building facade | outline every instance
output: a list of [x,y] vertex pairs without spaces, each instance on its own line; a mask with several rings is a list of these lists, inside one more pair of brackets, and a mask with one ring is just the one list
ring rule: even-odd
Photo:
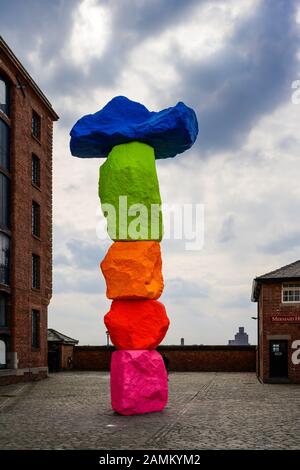
[[235,334],[235,338],[234,340],[230,340],[228,341],[228,345],[244,346],[248,346],[249,344],[248,338],[248,334],[244,331],[244,327],[239,327],[239,331]]
[[73,370],[74,349],[75,345],[77,345],[79,341],[68,336],[53,329],[48,329],[48,364],[49,372],[57,372],[65,370]]
[[0,38],[0,383],[8,383],[35,378],[41,378],[47,376],[47,310],[52,294],[52,136],[53,124],[58,118],[50,103],[1,37]]
[[253,282],[252,293],[252,301],[257,302],[258,306],[258,312],[257,316],[258,326],[258,342],[257,375],[264,382],[283,382],[300,383],[300,260],[261,276],[255,278]]

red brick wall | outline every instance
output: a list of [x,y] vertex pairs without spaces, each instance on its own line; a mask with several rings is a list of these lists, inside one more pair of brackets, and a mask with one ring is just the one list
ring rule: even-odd
[[112,346],[108,348],[104,346],[74,346],[73,364],[73,368],[79,370],[109,370],[110,360],[111,354],[114,349]]
[[[18,353],[18,368],[36,367],[47,366],[47,309],[52,293],[52,130],[53,126],[51,114],[43,102],[18,71],[13,63],[0,50],[0,72],[8,77],[11,83],[10,92],[10,119],[6,120],[10,126],[11,132],[11,277],[10,293],[11,297],[10,327],[11,331],[10,351]],[[40,348],[35,350],[31,346],[31,309],[36,309],[40,311]],[[33,252],[39,255],[41,263],[41,290],[35,290],[31,289],[31,258]],[[40,206],[41,221],[40,228],[40,239],[31,235],[31,214],[32,200],[36,201]],[[40,190],[31,184],[31,156],[33,152],[40,158],[41,178]],[[31,134],[32,108],[41,116],[41,138],[39,143]],[[20,81],[25,87],[23,97],[22,90],[17,88],[17,74]]]
[[[213,371],[236,372],[255,372],[255,362],[256,346],[243,346],[245,347],[234,346],[159,346],[158,351],[169,359],[170,370],[175,371]],[[114,348],[102,346],[76,346],[74,349],[74,369],[83,370],[109,370],[110,358]]]
[[296,383],[300,383],[300,365],[293,365],[291,359],[292,352],[291,345],[294,340],[300,340],[300,324],[284,323],[273,322],[271,319],[273,315],[300,315],[300,304],[294,304],[282,303],[282,282],[275,282],[273,283],[264,283],[261,287],[259,300],[260,320],[260,336],[261,340],[260,347],[261,376],[264,381],[269,380],[269,344],[268,335],[290,335],[290,339],[288,341],[288,375],[290,380]]

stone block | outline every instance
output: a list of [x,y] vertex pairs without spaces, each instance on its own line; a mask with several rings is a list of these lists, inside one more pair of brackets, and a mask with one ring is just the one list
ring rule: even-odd
[[130,415],[161,411],[163,410],[167,403],[168,397],[168,387],[167,374],[162,357],[157,351],[141,350],[119,350],[112,354],[110,379],[111,383],[111,398],[112,408],[118,413],[124,415]]
[[110,310],[104,317],[104,321],[112,342],[117,349],[139,350],[140,349],[155,349],[164,338],[169,326],[169,322],[164,305],[156,300],[116,300],[112,302]]
[[103,212],[107,219],[107,230],[111,240],[162,240],[162,224],[161,201],[155,164],[154,149],[148,145],[138,142],[126,143],[113,148],[104,164],[100,167],[99,186],[99,195]]
[[86,115],[77,121],[70,133],[71,138],[70,147],[72,155],[83,158],[105,158],[114,146],[132,141],[144,142],[152,146],[155,150],[155,155],[157,159],[173,157],[177,154],[181,153],[190,148],[196,140],[198,132],[198,124],[195,112],[180,101],[175,106],[156,112],[149,111],[146,107],[123,96],[116,96],[104,108],[93,114]]
[[136,242],[116,242],[112,244],[101,264],[101,269],[106,281],[107,289],[107,297],[110,299],[127,300],[138,299],[155,299],[159,298],[163,290],[162,263],[161,258],[160,243],[153,241],[140,241]]

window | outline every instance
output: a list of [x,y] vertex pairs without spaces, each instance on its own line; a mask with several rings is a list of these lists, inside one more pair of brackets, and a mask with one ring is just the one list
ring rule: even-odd
[[0,283],[7,285],[9,285],[9,277],[10,257],[10,238],[6,235],[4,233],[0,232]]
[[32,183],[39,187],[40,187],[40,161],[38,157],[34,154],[32,154]]
[[8,116],[9,116],[9,86],[8,84],[3,77],[0,76],[0,110]]
[[6,327],[8,322],[6,321],[8,320],[7,315],[7,296],[3,294],[0,294],[0,328],[2,327]]
[[300,302],[300,283],[290,283],[286,284],[283,284],[282,289],[282,302],[291,302],[296,303]]
[[32,315],[31,313],[32,319],[32,347],[35,348],[39,348],[39,328],[40,324],[39,311],[37,310],[32,310]]
[[34,201],[32,203],[32,234],[39,237],[40,235],[40,205]]
[[10,130],[8,125],[1,119],[0,120],[0,166],[9,171],[10,167],[10,161],[9,142],[9,134]]
[[41,136],[41,119],[39,115],[34,111],[32,113],[32,132],[33,136],[40,140]]
[[6,368],[6,345],[5,341],[0,338],[0,369],[2,368]]
[[32,254],[32,288],[39,289],[40,287],[40,258],[38,255],[34,254]]
[[9,228],[10,224],[10,212],[9,208],[10,198],[10,182],[9,178],[2,173],[0,171],[0,227],[7,228]]

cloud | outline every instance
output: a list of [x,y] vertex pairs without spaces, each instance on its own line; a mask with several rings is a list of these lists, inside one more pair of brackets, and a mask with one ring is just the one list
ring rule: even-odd
[[291,105],[291,82],[299,77],[299,26],[294,19],[297,2],[262,0],[213,0],[207,1],[117,0],[55,0],[48,2],[37,0],[1,0],[1,33],[49,99],[61,117],[54,130],[54,293],[49,310],[49,321],[52,326],[86,343],[103,344],[106,338],[102,318],[110,303],[105,297],[105,283],[98,266],[111,241],[97,240],[96,228],[100,219],[97,189],[99,161],[84,161],[70,157],[68,132],[76,120],[84,114],[95,112],[114,96],[122,94],[144,103],[149,109],[159,110],[182,100],[197,110],[201,131],[196,145],[184,155],[156,164],[163,203],[202,203],[205,208],[205,237],[203,250],[195,252],[185,252],[185,243],[180,240],[162,242],[163,272],[166,284],[162,298],[172,322],[165,342],[178,344],[182,336],[187,343],[227,343],[240,325],[244,325],[252,343],[256,342],[256,323],[250,318],[256,314],[256,305],[249,302],[252,278],[298,259],[300,222],[298,217],[300,196],[299,175],[299,106]]
[[171,298],[202,298],[208,296],[208,286],[200,285],[198,283],[190,281],[176,277],[178,278],[168,279],[165,282],[165,292],[164,296]]
[[80,240],[72,239],[66,243],[67,247],[70,252],[72,259],[73,264],[76,268],[83,269],[95,269],[96,266],[99,270],[99,264],[100,260],[104,257],[106,251],[101,247],[100,243],[98,244],[87,242]]
[[67,270],[67,269],[62,272],[56,271],[54,276],[54,280],[53,287],[54,295],[58,294],[67,293],[82,293],[94,295],[95,294],[99,295],[105,293],[106,288],[100,271],[96,272],[91,272],[76,270],[77,269]]
[[279,254],[287,252],[295,248],[299,250],[300,244],[300,230],[299,232],[289,233],[285,234],[279,238],[272,239],[268,242],[258,246],[258,249],[263,252],[271,254]]
[[256,10],[237,25],[231,37],[221,50],[206,59],[197,63],[187,62],[180,54],[176,56],[177,66],[182,68],[182,82],[181,95],[192,105],[196,107],[200,121],[200,135],[198,142],[201,153],[210,154],[222,150],[235,149],[242,144],[250,130],[260,118],[273,110],[285,100],[289,100],[291,80],[296,75],[298,65],[297,56],[299,40],[299,30],[295,22],[297,4],[293,1],[289,2],[265,0],[260,2]]

